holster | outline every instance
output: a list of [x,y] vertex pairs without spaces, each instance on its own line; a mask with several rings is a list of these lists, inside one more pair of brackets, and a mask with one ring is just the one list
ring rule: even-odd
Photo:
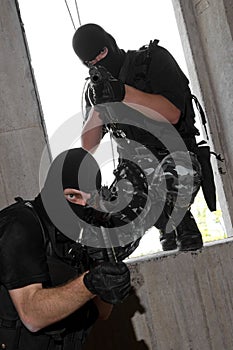
[[202,169],[202,180],[201,185],[204,197],[208,207],[210,211],[215,211],[216,209],[216,190],[213,171],[210,159],[210,147],[205,145],[206,146],[199,146],[197,152],[197,157]]

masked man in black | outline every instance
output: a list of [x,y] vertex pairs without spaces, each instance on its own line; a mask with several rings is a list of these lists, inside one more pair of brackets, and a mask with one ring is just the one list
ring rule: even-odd
[[[154,172],[158,164],[163,161],[162,169],[167,169],[167,183],[176,182],[177,174],[177,168],[169,168],[169,154],[182,150],[192,157],[192,167],[182,167],[194,180],[194,186],[190,201],[183,206],[181,218],[172,224],[168,225],[174,206],[175,198],[170,196],[168,187],[164,209],[160,216],[155,221],[155,225],[160,231],[160,240],[164,251],[178,248],[183,251],[200,249],[203,245],[202,237],[197,225],[190,211],[190,207],[199,188],[201,173],[201,168],[196,156],[197,150],[197,144],[195,138],[199,133],[194,124],[195,117],[192,102],[192,97],[189,87],[189,82],[172,56],[167,50],[158,45],[158,39],[139,50],[126,52],[118,47],[114,38],[101,27],[95,24],[86,24],[77,29],[73,38],[73,47],[76,54],[89,69],[91,80],[87,88],[86,97],[88,116],[83,130],[82,145],[86,149],[94,153],[106,131],[110,132],[118,145],[119,163],[130,154],[131,158],[145,169],[150,169],[153,162]],[[185,187],[185,180],[181,185]],[[179,144],[182,139],[182,148]],[[154,156],[157,161],[152,161]]]
[[[97,213],[93,207],[88,207],[87,202],[91,199],[93,191],[99,190],[101,186],[101,177],[99,168],[95,160],[88,152],[81,148],[76,148],[62,153],[55,159],[51,165],[42,190],[35,200],[25,201],[18,197],[17,202],[4,209],[0,213],[0,268],[1,272],[0,299],[0,343],[2,348],[14,350],[26,350],[61,349],[65,350],[80,349],[92,325],[98,318],[107,319],[112,310],[112,305],[123,301],[128,295],[130,288],[130,274],[126,264],[121,261],[127,254],[118,258],[118,262],[112,262],[106,259],[102,259],[106,249],[95,247],[88,247],[78,242],[86,230],[83,226],[84,219],[91,222],[89,226],[94,222],[98,222]],[[80,164],[84,164],[82,170],[80,175]]]

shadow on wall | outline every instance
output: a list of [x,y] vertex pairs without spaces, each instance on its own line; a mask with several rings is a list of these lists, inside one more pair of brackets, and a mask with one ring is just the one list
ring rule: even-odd
[[90,334],[85,345],[83,350],[122,350],[126,349],[131,350],[149,350],[149,348],[143,340],[137,340],[131,319],[137,311],[141,314],[145,314],[145,309],[141,304],[139,299],[133,290],[132,294],[130,295],[124,303],[115,306],[112,313],[110,317],[107,321],[97,321]]

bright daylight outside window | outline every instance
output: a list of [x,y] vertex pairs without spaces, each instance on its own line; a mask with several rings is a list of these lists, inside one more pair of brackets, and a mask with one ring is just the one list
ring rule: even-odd
[[[140,0],[134,2],[134,7],[132,11],[131,1],[127,2],[120,0],[114,3],[104,0],[89,2],[82,0],[78,1],[80,19],[77,15],[77,9],[74,1],[41,0],[37,1],[19,0],[19,4],[22,18],[24,24],[36,80],[44,114],[49,140],[68,119],[75,115],[81,116],[83,86],[88,73],[87,67],[83,66],[74,53],[72,47],[72,39],[74,32],[74,25],[77,29],[79,24],[94,23],[98,24],[114,35],[120,48],[126,50],[135,50],[155,39],[160,39],[160,45],[168,49],[176,59],[186,75],[188,74],[171,0],[148,0],[145,7]],[[223,221],[219,204],[216,211],[211,213],[207,206],[200,190],[191,209],[202,234],[204,242],[221,239],[225,237]],[[143,237],[139,246],[131,256],[135,257],[145,255],[161,250],[159,239],[159,232],[153,227]],[[109,186],[109,171],[112,172],[111,164],[107,164],[106,171],[103,175],[105,183]],[[72,15],[73,23],[67,10],[66,2]],[[197,112],[197,127],[200,128]]]

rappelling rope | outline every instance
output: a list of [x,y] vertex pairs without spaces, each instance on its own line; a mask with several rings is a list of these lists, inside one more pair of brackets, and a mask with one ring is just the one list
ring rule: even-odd
[[[72,24],[74,28],[75,31],[76,29],[75,23],[71,12],[71,11],[67,2],[67,0],[64,0],[65,2],[66,7],[69,14],[69,16],[71,20]],[[81,20],[78,6],[77,1],[78,0],[75,0],[75,6],[78,18],[79,27],[80,25],[81,27]]]

